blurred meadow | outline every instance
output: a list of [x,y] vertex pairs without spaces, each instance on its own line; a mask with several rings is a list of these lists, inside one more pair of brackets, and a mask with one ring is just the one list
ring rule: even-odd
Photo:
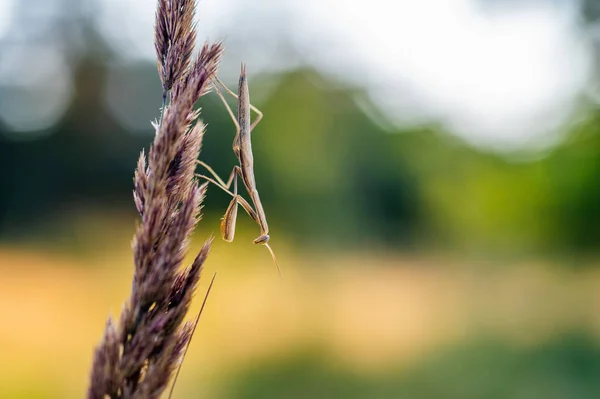
[[[251,243],[260,234],[257,226],[240,212],[235,243],[219,240],[219,221],[229,202],[227,195],[211,185],[191,252],[210,235],[217,235],[192,312],[197,311],[213,271],[219,274],[181,373],[173,398],[249,399],[253,398],[584,399],[600,398],[600,0],[446,0],[345,2],[341,0],[274,1],[202,0],[198,2],[198,40],[223,38],[226,48],[220,76],[234,88],[242,60],[248,64],[251,100],[266,116],[253,133],[256,178],[271,229],[271,241],[286,278],[280,281],[267,250]],[[160,115],[161,95],[153,44],[155,0],[0,0],[0,398],[81,398],[87,388],[93,348],[98,344],[108,315],[117,316],[130,290],[132,268],[131,241],[138,217],[132,200],[133,174],[139,152],[154,139],[150,122]],[[201,98],[202,118],[208,125],[200,158],[226,178],[236,160],[231,148],[235,128],[216,95]]]

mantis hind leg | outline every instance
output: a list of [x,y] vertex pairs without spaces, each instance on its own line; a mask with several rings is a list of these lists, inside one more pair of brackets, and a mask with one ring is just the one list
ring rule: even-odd
[[[236,129],[233,145],[233,149],[238,159],[240,155],[239,152],[239,141],[240,129],[241,131],[240,125],[231,108],[223,95],[217,85],[213,81],[213,86],[215,89],[216,94],[217,94],[224,105],[230,117],[234,124]],[[225,90],[229,91],[229,89],[221,83],[220,83],[225,89]],[[219,78],[214,78],[217,79]]]
[[[263,112],[256,107],[250,104],[250,109],[256,113],[257,117],[254,122],[251,123],[250,130],[252,131],[258,123],[262,120],[263,116]],[[215,81],[229,94],[237,99],[240,97],[231,90],[217,77],[215,77]],[[222,95],[218,89],[216,89],[221,98],[225,103],[227,107],[231,117],[234,119],[238,129],[239,129],[239,126],[233,115],[233,113],[222,96]],[[212,85],[215,87],[216,88],[216,85]]]
[[[228,182],[224,182],[210,166],[203,161],[197,160],[196,163],[202,166],[215,178],[217,182],[212,181],[215,185],[219,186],[223,189],[230,194],[229,189],[234,178],[236,172],[236,168],[240,168],[238,166],[234,166],[234,167],[227,181]],[[199,175],[197,176],[204,177],[203,175]]]
[[[216,180],[208,176],[200,174],[194,175],[205,180],[213,184],[221,189],[234,198],[240,206],[241,205],[251,218],[258,223],[258,217],[255,211],[245,198],[238,194],[234,193],[229,190],[230,183],[226,185],[224,184],[222,178],[221,180],[211,168],[209,171],[212,171],[214,176]],[[240,173],[239,170],[239,166],[235,166],[230,177],[229,182],[233,179],[236,173]],[[200,161],[199,161],[197,162],[203,165],[207,165]]]

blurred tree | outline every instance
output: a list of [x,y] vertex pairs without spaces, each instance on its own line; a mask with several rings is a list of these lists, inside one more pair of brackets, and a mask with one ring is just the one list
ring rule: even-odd
[[[564,132],[565,140],[542,156],[536,153],[525,161],[515,161],[520,154],[496,154],[469,146],[442,127],[432,123],[418,127],[383,128],[392,124],[358,106],[369,101],[360,89],[348,87],[305,67],[289,72],[252,77],[251,87],[255,104],[265,112],[265,118],[254,133],[257,183],[273,230],[290,235],[305,245],[415,248],[437,247],[478,251],[550,253],[564,251],[595,250],[599,237],[600,187],[596,179],[600,170],[600,118],[590,99],[583,99],[581,122]],[[81,8],[65,27],[53,23],[43,32],[79,32],[78,40],[64,40],[70,60],[73,73],[73,95],[67,112],[49,133],[34,140],[15,140],[8,127],[0,124],[0,233],[4,239],[38,233],[45,221],[78,206],[109,206],[134,212],[131,200],[131,176],[139,151],[151,141],[152,131],[149,123],[140,131],[123,120],[129,110],[158,110],[160,100],[158,81],[153,63],[121,65],[109,47],[96,32]],[[202,99],[203,117],[209,124],[201,157],[226,177],[236,160],[231,149],[234,127],[222,105],[214,95]],[[205,212],[222,213],[229,199],[224,194],[212,189]],[[586,0],[581,7],[592,36],[596,1]],[[115,70],[136,79],[110,81]],[[114,85],[107,95],[107,81]]]

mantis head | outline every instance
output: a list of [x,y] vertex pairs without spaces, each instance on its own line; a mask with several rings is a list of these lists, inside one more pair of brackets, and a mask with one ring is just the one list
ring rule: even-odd
[[270,237],[269,235],[265,234],[266,235],[262,235],[254,240],[253,242],[256,244],[260,244],[263,245],[267,243],[269,241]]

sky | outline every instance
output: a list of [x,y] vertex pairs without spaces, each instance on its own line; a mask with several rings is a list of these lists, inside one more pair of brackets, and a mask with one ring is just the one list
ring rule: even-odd
[[[371,100],[393,123],[410,124],[433,120],[442,123],[456,134],[476,145],[500,148],[515,148],[545,145],[556,138],[555,134],[572,116],[576,99],[582,93],[591,76],[591,46],[578,29],[576,12],[571,2],[553,1],[511,2],[505,7],[484,7],[479,0],[371,0],[367,3],[338,0],[198,0],[198,38],[224,39],[230,50],[225,59],[226,64],[236,68],[224,68],[223,73],[233,78],[240,61],[248,62],[250,72],[278,71],[306,64],[316,67],[323,73],[365,90]],[[97,28],[126,62],[153,61],[155,56],[152,41],[155,0],[81,0],[83,4],[93,8]],[[13,0],[0,0],[0,39],[10,31],[11,14],[16,8]],[[67,95],[68,82],[55,89],[54,95]],[[63,108],[56,106],[45,114],[59,113]],[[63,67],[59,59],[54,61],[59,71]],[[282,44],[293,44],[292,51]]]

